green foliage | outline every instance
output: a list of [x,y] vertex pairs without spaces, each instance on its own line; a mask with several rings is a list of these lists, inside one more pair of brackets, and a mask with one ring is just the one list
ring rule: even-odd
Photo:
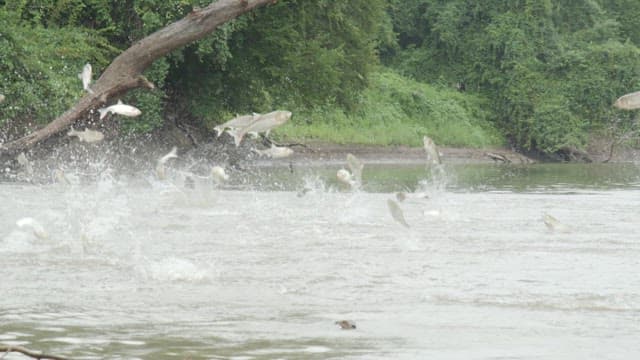
[[12,120],[37,124],[46,123],[70,107],[83,91],[81,83],[77,76],[86,62],[92,62],[95,69],[106,63],[111,56],[110,48],[102,38],[90,30],[83,28],[68,27],[49,29],[37,24],[25,23],[16,13],[5,8],[0,8],[0,92],[6,96],[5,102],[0,105],[0,125]]
[[289,138],[313,139],[343,143],[355,143],[385,145],[422,145],[422,135],[428,135],[438,144],[473,147],[494,146],[502,144],[502,138],[488,122],[486,109],[486,100],[478,96],[460,93],[451,89],[445,89],[431,86],[408,79],[389,71],[371,73],[371,84],[363,93],[363,100],[356,111],[348,113],[337,107],[320,107],[300,112],[282,130],[278,129],[276,133]]
[[601,2],[593,0],[566,1],[518,1],[492,0],[474,3],[464,0],[393,0],[392,16],[403,50],[388,61],[394,68],[421,81],[450,85],[463,83],[467,90],[477,92],[490,100],[493,117],[514,145],[526,149],[534,149],[549,153],[566,146],[583,147],[590,132],[607,126],[611,120],[624,116],[610,106],[618,96],[637,89],[640,61],[636,44],[620,41],[626,38],[637,39],[640,32],[633,28],[625,11],[640,15],[638,2],[625,1]]
[[183,61],[172,70],[171,78],[177,84],[178,92],[184,95],[194,115],[210,123],[223,121],[222,114],[259,112],[270,111],[277,108],[339,106],[348,109],[358,103],[361,91],[367,86],[367,77],[377,60],[375,51],[376,35],[384,32],[384,0],[356,0],[347,2],[290,0],[260,9],[229,24],[208,41],[213,41],[211,56],[202,53],[203,45],[199,45],[198,50],[191,47],[185,51]]
[[[617,129],[629,129],[635,120],[633,113],[616,110],[610,105],[620,95],[640,89],[640,26],[640,3],[636,0],[477,0],[282,0],[225,23],[212,34],[155,62],[145,75],[158,86],[154,91],[136,90],[122,99],[140,108],[144,114],[134,119],[118,118],[126,131],[147,131],[162,125],[164,107],[183,111],[178,115],[198,119],[209,128],[237,114],[285,109],[294,111],[294,118],[279,134],[289,137],[300,136],[351,142],[419,145],[422,134],[428,134],[440,144],[474,146],[494,145],[503,141],[493,128],[498,127],[516,147],[550,153],[566,146],[581,148],[593,131],[606,132],[614,122]],[[87,61],[91,63],[96,77],[118,53],[139,39],[179,19],[196,8],[210,4],[212,0],[13,0],[0,7],[0,92],[8,97],[0,106],[0,124],[12,120],[42,124],[63,112],[83,93],[76,75]],[[395,71],[379,70],[378,60]],[[453,91],[462,86],[466,92]]]

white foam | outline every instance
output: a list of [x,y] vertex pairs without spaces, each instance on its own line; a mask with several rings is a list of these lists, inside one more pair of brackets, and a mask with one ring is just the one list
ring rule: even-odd
[[190,261],[189,260],[173,257],[169,257],[156,261],[151,261],[141,267],[138,268],[139,273],[145,277],[154,280],[162,281],[189,282],[198,282],[210,279],[211,275],[209,271],[200,268]]

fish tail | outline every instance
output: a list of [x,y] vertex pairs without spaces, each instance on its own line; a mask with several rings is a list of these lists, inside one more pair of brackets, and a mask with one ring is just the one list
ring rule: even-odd
[[236,129],[231,129],[233,130],[228,130],[228,133],[232,135],[234,139],[235,146],[238,147],[240,144],[244,135],[244,131]]
[[99,119],[101,120],[107,115],[109,110],[106,108],[102,108],[98,109],[98,110],[100,114],[100,115]]

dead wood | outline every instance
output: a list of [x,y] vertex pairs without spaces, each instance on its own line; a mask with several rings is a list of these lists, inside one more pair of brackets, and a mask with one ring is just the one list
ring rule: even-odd
[[214,31],[217,27],[232,19],[257,7],[273,2],[273,0],[220,0],[200,9],[195,9],[181,19],[161,29],[138,41],[113,60],[100,77],[91,87],[94,93],[88,93],[71,108],[45,126],[23,137],[5,144],[0,149],[0,155],[14,155],[31,147],[66,129],[83,116],[103,105],[109,100],[121,95],[135,88],[143,87],[153,89],[154,85],[141,74],[156,60],[166,55],[170,52],[202,38]]
[[0,346],[0,353],[17,352],[32,358],[37,359],[61,360],[70,360],[69,358],[46,354],[27,349],[22,347],[16,346]]

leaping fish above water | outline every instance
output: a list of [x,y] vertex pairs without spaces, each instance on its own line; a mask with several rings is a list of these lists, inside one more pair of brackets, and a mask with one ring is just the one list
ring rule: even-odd
[[229,177],[226,173],[224,168],[220,166],[213,166],[211,170],[211,175],[214,181],[218,184],[220,184],[229,179]]
[[273,112],[259,116],[246,126],[239,129],[230,130],[229,132],[233,137],[236,146],[239,146],[245,134],[252,132],[260,133],[264,132],[268,132],[272,129],[283,124],[289,120],[292,114],[290,111],[273,111]]
[[544,212],[543,217],[543,221],[549,230],[557,232],[565,233],[570,232],[570,228],[566,225],[562,223],[554,217]]
[[41,239],[47,239],[48,235],[41,224],[34,219],[30,217],[20,218],[16,223],[16,225],[21,228],[27,227],[31,228],[35,236]]
[[104,139],[104,134],[99,131],[86,128],[82,131],[79,131],[72,128],[67,134],[69,136],[76,136],[80,141],[89,143],[98,142]]
[[89,87],[92,80],[92,67],[90,63],[88,63],[84,65],[84,66],[81,73],[78,74],[78,78],[81,79],[83,85],[83,89],[90,93],[94,93],[93,92]]
[[427,136],[423,136],[423,144],[425,151],[426,152],[428,161],[433,164],[441,164],[441,161],[439,153],[437,148],[436,145],[432,139]]
[[272,143],[271,146],[272,147],[262,150],[253,149],[258,155],[275,159],[280,158],[284,158],[292,155],[295,152],[291,148],[284,146],[276,146]]
[[254,113],[251,115],[246,115],[238,116],[224,123],[213,128],[216,133],[216,137],[219,137],[227,128],[236,129],[242,128],[247,126],[250,124],[260,116],[260,114]]
[[130,105],[124,104],[120,99],[116,104],[106,107],[98,109],[100,116],[101,121],[109,112],[125,116],[131,117],[135,117],[141,115],[141,111],[135,107]]
[[362,174],[364,166],[364,165],[361,160],[356,157],[352,154],[348,153],[346,158],[347,160],[347,164],[353,175],[354,180],[359,184],[363,183],[362,182]]
[[177,148],[175,145],[171,150],[170,152],[158,159],[156,167],[156,175],[159,179],[163,180],[166,179],[166,173],[164,164],[169,160],[173,158],[177,158]]
[[5,96],[2,94],[0,94],[0,103],[1,103],[5,100]]
[[632,110],[640,108],[640,91],[624,95],[619,98],[615,101],[614,106],[620,109],[627,110]]
[[348,185],[349,187],[353,188],[357,186],[357,182],[354,179],[352,175],[348,170],[344,169],[341,169],[337,171],[336,176],[338,180],[344,184]]
[[394,219],[395,220],[399,223],[408,228],[410,227],[408,223],[406,221],[404,217],[403,212],[399,205],[393,200],[388,198],[387,203],[388,207],[391,214]]

